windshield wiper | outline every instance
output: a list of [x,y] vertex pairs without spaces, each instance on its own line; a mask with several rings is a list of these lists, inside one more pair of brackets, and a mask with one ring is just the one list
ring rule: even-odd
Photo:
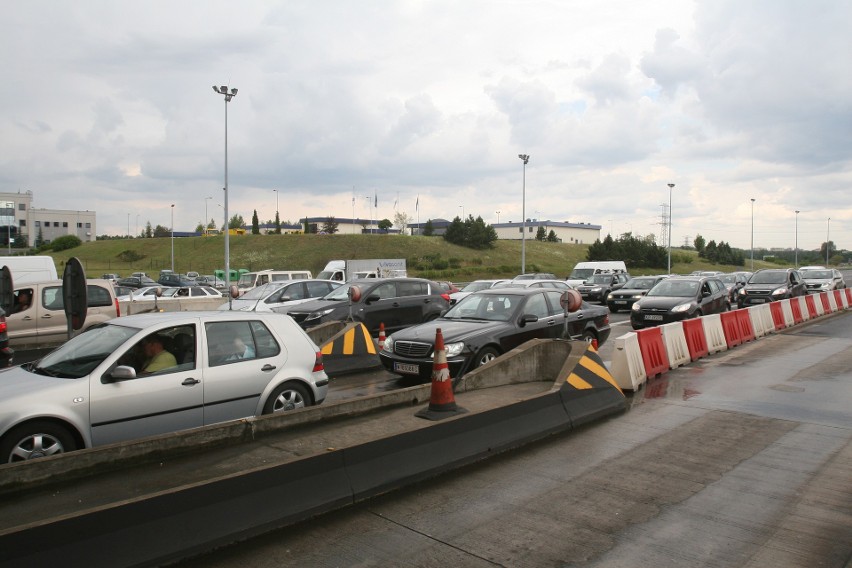
[[35,373],[52,377],[58,377],[59,375],[58,373],[51,371],[46,368],[40,367],[34,367],[30,370]]

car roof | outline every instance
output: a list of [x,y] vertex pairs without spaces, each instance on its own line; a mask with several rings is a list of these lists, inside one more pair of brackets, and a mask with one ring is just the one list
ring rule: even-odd
[[423,278],[399,277],[393,277],[389,278],[363,278],[350,280],[348,283],[370,284],[384,282],[423,282],[432,284],[436,283],[435,281]]
[[103,323],[107,325],[116,325],[143,329],[164,323],[196,320],[201,319],[219,320],[228,319],[240,320],[253,319],[280,318],[282,315],[268,312],[230,311],[226,310],[218,311],[196,311],[139,313],[111,319]]
[[550,291],[564,292],[566,290],[560,290],[555,288],[525,287],[500,287],[498,288],[491,288],[471,293],[470,295],[503,295],[507,294],[528,295],[532,295],[536,293]]

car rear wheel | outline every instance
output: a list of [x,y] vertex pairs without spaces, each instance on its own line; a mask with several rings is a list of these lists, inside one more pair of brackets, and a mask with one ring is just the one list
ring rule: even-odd
[[65,427],[49,422],[32,422],[14,428],[0,441],[0,463],[11,463],[50,456],[76,450],[77,446],[73,436]]
[[268,414],[288,411],[306,407],[310,405],[310,400],[309,395],[305,387],[295,382],[289,382],[281,385],[275,389],[267,401],[264,407],[263,413]]
[[582,339],[588,343],[593,343],[591,342],[597,341],[597,337],[595,333],[594,332],[590,330],[585,330],[582,336]]
[[477,353],[475,360],[474,368],[477,368],[493,360],[501,354],[495,349],[491,347],[485,347]]

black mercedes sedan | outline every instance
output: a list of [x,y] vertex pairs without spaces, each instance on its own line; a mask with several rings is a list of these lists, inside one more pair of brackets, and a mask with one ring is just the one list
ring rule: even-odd
[[634,330],[727,311],[731,308],[726,287],[717,276],[672,276],[661,281],[648,291],[647,295],[634,303],[631,310],[631,324]]
[[[430,380],[433,367],[436,330],[441,329],[451,377],[457,378],[531,339],[564,337],[566,327],[566,316],[560,304],[562,290],[543,288],[494,288],[474,293],[460,300],[439,319],[404,329],[388,336],[379,355],[384,367],[391,372],[402,375],[416,376],[425,381]],[[580,309],[567,315],[567,335],[573,339],[597,340],[598,344],[605,342],[610,333],[608,309],[583,302]]]

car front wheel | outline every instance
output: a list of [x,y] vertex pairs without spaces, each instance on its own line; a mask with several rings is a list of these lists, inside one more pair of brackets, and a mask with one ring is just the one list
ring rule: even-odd
[[275,389],[267,401],[264,407],[263,413],[268,414],[288,411],[306,407],[310,405],[310,398],[304,386],[294,382],[289,382],[281,385]]
[[73,436],[65,427],[49,422],[32,422],[12,429],[0,442],[0,463],[11,463],[55,455],[76,450],[77,446]]
[[485,347],[477,353],[474,364],[474,368],[477,368],[493,360],[499,356],[499,352],[495,349],[491,347]]

